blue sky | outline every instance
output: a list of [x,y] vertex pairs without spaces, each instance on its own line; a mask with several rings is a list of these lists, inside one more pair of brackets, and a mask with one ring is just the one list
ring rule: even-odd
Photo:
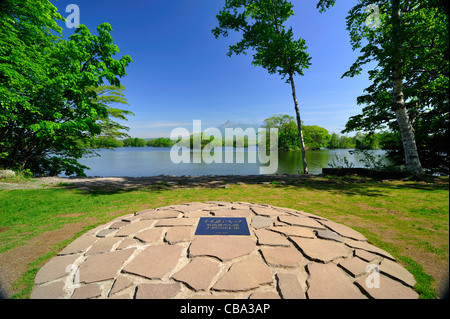
[[[113,27],[112,37],[123,55],[130,55],[134,62],[127,68],[127,76],[122,80],[130,106],[127,108],[136,114],[126,123],[131,129],[129,134],[134,137],[168,137],[174,127],[184,127],[192,131],[192,120],[201,120],[203,129],[213,126],[218,126],[227,120],[247,124],[262,124],[264,119],[279,113],[295,116],[290,86],[283,81],[279,75],[270,75],[265,69],[251,65],[252,55],[227,57],[228,46],[235,43],[240,39],[239,35],[215,39],[211,31],[217,24],[216,15],[223,6],[225,0],[138,0],[132,1],[100,0],[51,0],[63,16],[67,17],[66,8],[68,4],[77,4],[80,9],[80,23],[86,25],[95,35],[97,26],[106,21]],[[319,125],[331,132],[340,133],[349,117],[360,113],[361,106],[356,105],[356,99],[369,84],[367,74],[352,78],[341,79],[342,75],[357,58],[359,52],[353,52],[350,45],[348,32],[345,28],[345,18],[349,9],[355,4],[356,0],[340,1],[326,13],[320,14],[315,7],[317,0],[293,0],[295,15],[290,20],[296,39],[300,36],[306,40],[312,64],[309,69],[304,71],[304,76],[296,76],[295,81],[302,120],[307,125]],[[64,36],[68,37],[74,31],[64,26]]]

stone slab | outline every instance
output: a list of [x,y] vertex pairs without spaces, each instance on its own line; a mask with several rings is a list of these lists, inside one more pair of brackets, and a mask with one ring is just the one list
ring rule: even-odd
[[72,269],[71,265],[75,262],[75,260],[79,258],[79,255],[68,255],[64,256],[58,256],[53,258],[40,269],[36,275],[35,280],[35,284],[40,284],[61,278],[67,275]]
[[163,233],[163,229],[157,228],[151,228],[138,233],[134,236],[134,238],[139,240],[144,243],[156,242],[157,241],[160,239]]
[[127,288],[133,285],[134,284],[133,280],[127,277],[123,276],[120,276],[115,280],[110,292],[109,291],[109,296],[110,296]]
[[220,269],[219,263],[203,258],[195,258],[187,265],[179,271],[172,276],[175,280],[184,282],[193,289],[197,291],[202,290],[206,290],[211,283],[213,278],[216,276]]
[[220,209],[222,210],[217,210],[211,211],[212,214],[217,217],[241,217],[250,218],[253,216],[253,212],[249,209]]
[[114,278],[122,267],[124,263],[133,253],[135,249],[133,247],[128,249],[122,250],[114,252],[107,253],[94,255],[87,258],[86,261],[81,264],[79,269],[80,279],[80,283],[90,283],[95,282],[102,281]]
[[96,234],[97,237],[102,238],[103,238],[115,232],[117,230],[113,229],[109,228],[110,229],[104,229],[100,231]]
[[85,254],[87,256],[96,254],[101,253],[110,252],[115,244],[117,244],[120,240],[121,242],[121,238],[113,237],[109,237],[105,238],[102,238],[97,241]]
[[171,227],[171,228],[167,230],[165,237],[165,241],[169,243],[170,244],[175,244],[181,242],[190,242],[192,239],[192,231],[191,227]]
[[364,241],[348,240],[346,240],[345,244],[350,247],[365,250],[369,252],[377,254],[395,261],[395,259],[392,255],[385,251],[379,248]]
[[31,299],[56,299],[63,298],[64,295],[63,290],[65,286],[65,282],[63,281],[60,281],[46,285],[36,286],[34,287],[30,296]]
[[293,247],[261,247],[260,250],[261,251],[265,261],[270,266],[283,267],[294,268],[298,266],[302,259],[302,254],[298,250]]
[[254,217],[253,217],[251,222],[251,226],[256,229],[263,228],[267,227],[272,226],[273,223],[271,218],[262,216],[256,216]]
[[279,273],[276,275],[278,284],[278,289],[283,299],[306,299],[305,294],[302,288],[297,276],[291,273]]
[[130,224],[129,222],[123,221],[117,221],[119,222],[115,222],[111,224],[109,228],[112,229],[119,229]]
[[228,271],[212,288],[212,289],[220,291],[245,291],[256,288],[264,284],[272,283],[273,279],[271,270],[263,261],[253,256],[245,260],[233,264]]
[[252,206],[251,208],[255,214],[263,216],[271,217],[276,216],[285,215],[285,213],[281,211],[273,209],[273,208],[266,207],[262,207]]
[[372,262],[378,259],[381,259],[382,257],[361,249],[355,249],[355,254],[354,252],[355,257],[358,257],[367,262]]
[[288,247],[292,245],[291,244],[289,240],[284,236],[277,232],[272,231],[265,229],[258,229],[254,231],[255,234],[258,239],[258,243],[259,245],[280,246],[284,246]]
[[249,299],[258,299],[262,300],[273,299],[280,299],[280,296],[275,292],[253,292],[249,297]]
[[150,211],[145,211],[136,213],[141,219],[142,220],[163,219],[177,218],[183,215],[182,214],[181,212],[176,210],[162,210],[164,211],[148,210]]
[[326,228],[315,220],[311,218],[307,217],[300,217],[288,215],[284,215],[286,216],[279,216],[278,219],[282,222],[295,226],[299,226],[311,228],[316,229],[326,229]]
[[398,280],[411,287],[412,287],[416,284],[416,280],[415,280],[413,275],[404,268],[403,266],[396,262],[387,259],[383,259],[379,267],[381,273],[385,274]]
[[143,230],[151,227],[154,222],[154,220],[144,220],[142,221],[138,221],[132,222],[128,225],[118,230],[116,234],[115,233],[115,237],[125,237],[134,235],[134,234]]
[[367,241],[367,240],[363,235],[349,227],[342,224],[339,224],[335,222],[328,220],[320,220],[321,225],[322,224],[328,228],[344,237],[347,237],[356,240],[363,241]]
[[235,258],[249,254],[255,250],[256,245],[253,239],[246,237],[211,236],[199,236],[194,239],[191,244],[189,250],[189,257],[204,256],[210,256],[215,257],[223,261],[231,260]]
[[367,294],[372,298],[377,299],[418,299],[419,295],[412,289],[395,280],[389,278],[384,276],[380,276],[379,281],[379,287],[368,288],[365,278],[361,278],[354,283],[361,288]]
[[338,234],[332,231],[328,230],[318,230],[316,233],[318,238],[330,240],[333,240],[339,242],[344,242],[344,238]]
[[313,299],[367,299],[360,291],[356,285],[354,285],[350,277],[344,273],[345,272],[336,265],[331,263],[328,264],[312,263],[307,265],[307,269],[310,275],[307,281],[309,287],[307,291],[308,298]]
[[93,236],[82,236],[65,247],[62,251],[57,254],[60,255],[65,255],[72,254],[81,253],[85,251],[99,239]]
[[270,230],[281,233],[285,235],[290,237],[292,236],[296,237],[300,237],[311,238],[311,239],[316,238],[316,237],[313,230],[309,228],[296,226],[275,226],[270,228]]
[[168,299],[174,297],[180,290],[182,286],[178,283],[167,284],[159,283],[153,284],[141,284],[137,286],[136,290],[136,294],[135,299]]
[[292,237],[291,240],[293,240],[305,256],[312,260],[323,262],[327,263],[337,258],[343,257],[347,257],[351,256],[352,252],[350,249],[343,244],[327,240],[315,239],[311,239],[296,237]]
[[91,299],[101,297],[102,290],[98,284],[94,283],[95,284],[88,284],[76,289],[70,299]]
[[156,227],[162,227],[181,226],[192,226],[196,224],[198,220],[197,218],[177,218],[175,219],[162,219],[157,222],[155,226]]
[[175,245],[154,245],[146,248],[133,258],[129,264],[124,267],[123,272],[129,273],[152,279],[160,279],[167,273],[175,267],[181,255],[182,247]]
[[190,203],[192,204],[184,205],[180,205],[176,206],[177,210],[179,210],[187,214],[189,214],[193,212],[208,209],[209,207],[213,207],[214,206],[210,204],[200,203]]
[[131,247],[136,247],[140,245],[140,242],[132,238],[128,237],[127,237],[122,240],[122,241],[116,248],[116,250],[122,250]]
[[340,262],[339,263],[339,267],[340,266],[350,274],[354,277],[357,277],[366,273],[367,266],[370,264],[357,257],[353,257],[355,258],[346,259]]

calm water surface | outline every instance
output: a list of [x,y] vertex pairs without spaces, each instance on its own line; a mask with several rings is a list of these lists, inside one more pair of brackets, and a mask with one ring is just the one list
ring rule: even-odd
[[[241,149],[235,151],[240,152],[244,152],[245,159],[245,163],[220,164],[218,163],[209,164],[203,163],[193,163],[192,156],[198,156],[198,153],[191,152],[191,163],[185,163],[175,164],[171,161],[170,154],[171,148],[162,148],[144,147],[140,148],[118,148],[110,150],[106,149],[96,150],[100,156],[92,156],[83,158],[78,162],[91,168],[85,172],[89,176],[109,177],[112,176],[128,176],[133,177],[165,175],[187,176],[212,175],[259,175],[261,163],[248,163],[248,152],[255,152],[255,150]],[[360,162],[360,156],[350,154],[348,150],[318,150],[306,152],[309,170],[311,174],[320,174],[323,167],[330,167],[329,163],[337,158],[342,158],[346,157],[349,162],[353,163],[355,167],[364,167],[364,164]],[[277,174],[296,174],[302,171],[301,151],[279,151],[278,156],[278,167]],[[385,151],[373,151],[383,156]]]

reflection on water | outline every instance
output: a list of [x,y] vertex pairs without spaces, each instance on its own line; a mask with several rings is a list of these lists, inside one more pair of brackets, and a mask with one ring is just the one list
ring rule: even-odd
[[[170,157],[170,148],[163,148],[144,147],[140,148],[119,148],[112,150],[102,149],[97,151],[101,156],[88,157],[81,159],[80,163],[92,168],[85,173],[89,176],[98,176],[102,177],[115,176],[128,176],[132,177],[166,175],[186,176],[213,175],[260,175],[259,167],[264,164],[259,163],[257,154],[251,154],[256,150],[238,149],[234,152],[233,163],[225,163],[225,150],[223,154],[222,163],[205,164],[205,162],[195,163],[199,158],[199,152],[191,152],[191,158],[190,163],[173,164]],[[307,151],[307,161],[310,174],[320,174],[323,167],[330,167],[329,163],[338,158],[345,158],[356,167],[365,167],[360,161],[362,155],[350,154],[348,150],[318,150],[316,151]],[[297,174],[303,171],[300,151],[278,151],[278,167],[277,174]],[[243,155],[245,163],[236,163],[236,159]],[[256,163],[249,163],[248,158],[256,158]],[[385,151],[374,151],[384,157]]]

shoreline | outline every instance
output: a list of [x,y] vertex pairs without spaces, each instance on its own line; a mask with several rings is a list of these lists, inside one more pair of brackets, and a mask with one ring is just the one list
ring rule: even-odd
[[[401,178],[394,176],[369,176],[363,176],[358,174],[344,175],[312,174],[285,174],[283,175],[209,175],[191,176],[185,175],[181,176],[171,175],[145,176],[139,177],[122,176],[100,177],[37,177],[21,181],[10,181],[6,182],[0,181],[0,190],[41,189],[56,187],[71,189],[78,189],[87,191],[102,190],[135,190],[152,188],[156,189],[183,188],[228,188],[232,185],[257,184],[295,184],[302,183],[306,180],[317,181],[323,181],[339,183],[364,183],[370,180],[377,180],[381,182],[394,181],[415,181],[408,177]],[[448,183],[448,176],[443,177],[435,177],[427,182],[441,182],[443,178]],[[417,179],[416,182],[424,182]]]
[[0,182],[0,189],[38,189],[59,186],[67,188],[76,188],[85,190],[106,189],[137,189],[155,186],[159,188],[166,187],[181,188],[204,187],[216,187],[227,188],[229,184],[263,183],[278,182],[281,184],[287,183],[292,180],[317,178],[323,175],[307,175],[293,174],[291,175],[211,175],[189,176],[162,175],[154,176],[131,177],[127,176],[105,177],[39,177],[21,182]]

